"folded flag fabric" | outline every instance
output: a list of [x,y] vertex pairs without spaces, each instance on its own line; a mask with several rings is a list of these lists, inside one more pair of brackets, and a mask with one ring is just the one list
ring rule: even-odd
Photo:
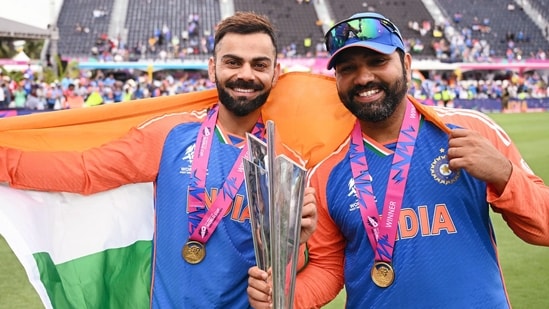
[[[0,233],[5,239],[25,269],[31,283],[38,293],[46,308],[148,308],[151,270],[151,253],[154,222],[153,187],[151,183],[138,183],[87,196],[72,193],[17,190],[0,184]],[[93,107],[5,118],[0,118],[0,146],[43,151],[71,150],[78,151],[95,147],[121,136],[131,128],[155,116],[168,113],[203,110],[218,102],[217,93],[214,89],[200,92],[139,100]],[[282,74],[263,110],[263,118],[275,122],[281,141],[300,155],[310,168],[335,149],[348,135],[355,120],[340,103],[333,78],[325,76],[299,72]]]

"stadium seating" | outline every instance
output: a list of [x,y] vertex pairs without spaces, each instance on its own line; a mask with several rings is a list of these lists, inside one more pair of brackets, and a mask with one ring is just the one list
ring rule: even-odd
[[234,0],[234,5],[235,11],[245,11],[252,10],[258,13],[267,15],[275,25],[279,32],[279,45],[281,49],[289,46],[294,43],[296,47],[296,55],[304,56],[306,53],[304,45],[304,38],[311,38],[311,50],[314,51],[316,43],[323,40],[324,34],[321,26],[316,24],[318,18],[312,1],[303,1],[301,4],[294,0],[281,1],[263,0]]
[[[525,12],[522,8],[512,1],[490,0],[438,0],[439,4],[444,7],[448,15],[452,17],[455,13],[459,13],[463,16],[459,24],[460,27],[471,27],[476,24],[482,24],[485,17],[489,19],[488,25],[491,29],[489,33],[482,33],[479,31],[473,31],[473,38],[480,40],[484,39],[489,43],[495,57],[505,57],[508,45],[508,40],[509,36],[514,37],[514,47],[521,49],[523,57],[528,57],[532,54],[534,54],[540,49],[549,50],[549,43],[544,37],[541,31]],[[545,16],[549,16],[548,0],[536,0],[530,2],[536,2],[546,10]],[[520,40],[518,35],[521,30],[524,35],[524,39]]]
[[[113,4],[113,0],[89,0],[85,1],[77,0],[64,0],[62,7],[57,20],[60,38],[58,43],[59,53],[63,56],[70,57],[89,56],[92,48],[95,46],[96,40],[103,34],[107,34],[110,20],[109,14],[112,10]],[[105,12],[105,16],[94,17],[94,10],[98,13]],[[76,29],[78,24],[81,28],[80,30]],[[90,29],[87,33],[85,29]]]
[[[432,13],[422,0],[345,0],[291,0],[283,1],[261,0],[88,0],[64,0],[58,19],[60,37],[58,46],[61,56],[79,58],[91,56],[91,49],[98,44],[97,39],[109,31],[110,14],[117,1],[127,1],[127,11],[124,19],[127,36],[123,37],[126,48],[131,49],[140,42],[147,45],[149,38],[160,32],[165,25],[170,31],[171,35],[181,37],[182,32],[188,30],[187,21],[190,14],[197,13],[200,19],[198,33],[200,39],[209,33],[213,33],[215,26],[221,19],[223,5],[229,4],[236,11],[242,10],[259,12],[269,16],[279,31],[279,45],[288,55],[305,56],[309,51],[313,56],[317,45],[322,42],[324,31],[328,25],[348,17],[356,12],[373,11],[380,12],[395,22],[400,29],[409,47],[412,41],[421,43],[424,48],[414,53],[414,58],[434,58],[435,54],[431,46],[433,38],[431,31],[422,35],[410,26],[414,21],[421,26],[425,21],[434,28],[435,22]],[[462,19],[455,27],[471,27],[489,18],[490,32],[473,31],[473,38],[487,41],[492,49],[492,56],[504,58],[507,52],[508,36],[513,35],[515,39],[514,47],[521,49],[523,58],[530,57],[540,50],[549,51],[549,43],[543,29],[539,29],[522,8],[515,1],[504,2],[497,0],[437,0],[441,14],[452,24],[452,17],[457,13],[461,13]],[[529,0],[531,7],[543,16],[549,16],[549,0]],[[99,17],[93,15],[94,10],[105,11],[107,15]],[[317,14],[319,6],[328,13],[328,17]],[[306,50],[304,43],[305,38],[311,38],[311,46]],[[76,31],[76,24],[80,26],[88,31]],[[517,40],[520,30],[524,35],[523,40]],[[289,52],[288,46],[295,45],[295,52]],[[206,59],[209,55],[199,54],[198,59]],[[511,2],[515,7],[512,11],[507,7]],[[153,53],[145,57],[156,57]]]
[[198,14],[200,19],[198,33],[201,39],[205,32],[213,33],[214,27],[221,18],[221,13],[218,0],[186,0],[185,1],[173,0],[137,1],[132,0],[129,3],[126,21],[126,27],[128,31],[127,43],[129,48],[134,47],[139,42],[147,44],[147,40],[154,35],[154,31],[161,31],[164,25],[169,28],[172,36],[177,36],[181,37],[182,32],[188,30],[188,18],[190,14]]

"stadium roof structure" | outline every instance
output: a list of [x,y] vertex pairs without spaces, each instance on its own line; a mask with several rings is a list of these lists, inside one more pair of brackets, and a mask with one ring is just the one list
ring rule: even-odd
[[50,38],[51,34],[49,30],[44,29],[26,24],[0,17],[0,37],[8,38],[29,39],[46,39]]

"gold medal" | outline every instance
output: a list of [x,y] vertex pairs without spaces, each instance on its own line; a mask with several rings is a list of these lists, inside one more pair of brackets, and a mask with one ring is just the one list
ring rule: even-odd
[[205,251],[205,246],[201,243],[197,241],[194,241],[190,240],[183,246],[182,251],[182,255],[185,261],[191,264],[197,264],[201,262],[205,257],[206,252]]
[[393,283],[395,276],[394,270],[390,264],[382,261],[377,261],[372,268],[371,272],[371,276],[374,283],[378,286],[384,288],[389,286]]

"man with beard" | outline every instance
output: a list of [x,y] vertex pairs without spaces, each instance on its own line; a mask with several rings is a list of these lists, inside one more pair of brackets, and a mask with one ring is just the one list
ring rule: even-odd
[[[411,55],[405,52],[404,42],[396,26],[384,16],[374,13],[360,13],[338,23],[326,35],[327,49],[331,55],[328,68],[334,68],[338,93],[341,101],[357,119],[348,139],[331,155],[311,170],[310,183],[317,190],[318,228],[307,243],[309,247],[309,265],[296,276],[296,308],[317,308],[333,300],[345,283],[347,308],[510,308],[498,258],[489,212],[490,208],[501,215],[516,235],[530,244],[549,246],[549,188],[531,171],[506,133],[488,117],[480,112],[422,105],[406,94],[411,75]],[[270,304],[270,289],[266,273],[255,267],[250,269],[248,294],[253,308],[267,308]],[[361,31],[357,36],[344,40],[332,39],[346,23]]]
[[[248,131],[263,139],[265,135],[261,109],[279,76],[280,69],[277,60],[277,41],[273,26],[265,16],[243,12],[227,18],[220,23],[216,32],[214,55],[209,61],[209,76],[217,85],[219,103],[207,111],[164,115],[146,122],[119,139],[99,147],[81,152],[58,152],[40,153],[0,148],[0,182],[8,182],[12,186],[20,188],[88,194],[108,190],[130,183],[153,182],[155,189],[155,226],[152,255],[151,308],[249,308],[246,292],[248,269],[255,264],[255,258],[246,192],[243,184],[242,157],[246,156],[245,135]],[[313,188],[306,188],[302,213],[301,243],[306,241],[314,229],[316,222],[316,208]],[[150,306],[146,303],[141,306],[145,308]]]

